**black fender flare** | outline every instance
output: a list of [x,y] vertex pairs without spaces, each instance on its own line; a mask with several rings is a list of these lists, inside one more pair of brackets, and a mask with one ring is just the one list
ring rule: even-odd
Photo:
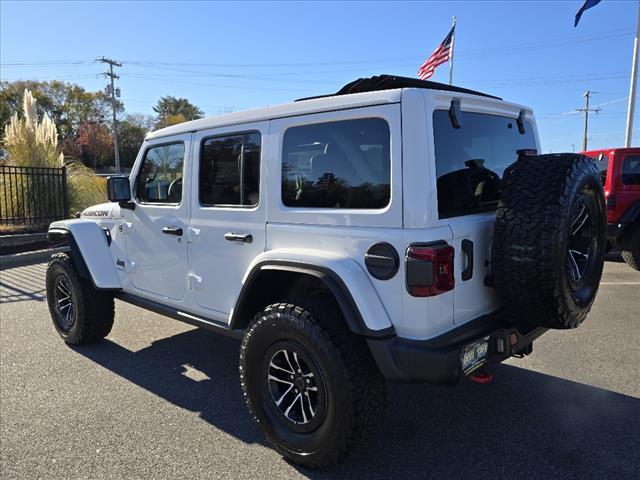
[[249,273],[238,297],[231,316],[230,329],[243,328],[243,323],[247,317],[253,313],[247,307],[253,289],[261,274],[268,271],[279,271],[310,276],[320,280],[334,296],[349,328],[353,333],[374,339],[383,339],[395,336],[395,330],[392,326],[379,330],[372,330],[368,328],[348,288],[339,275],[327,267],[292,261],[276,260],[266,260],[255,265]]

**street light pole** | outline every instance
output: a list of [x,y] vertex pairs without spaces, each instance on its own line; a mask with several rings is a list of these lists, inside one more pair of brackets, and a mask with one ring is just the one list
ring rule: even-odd
[[636,32],[634,41],[634,45],[629,96],[626,128],[625,135],[625,147],[631,147],[633,131],[633,125],[635,106],[636,87],[637,81],[639,39],[640,33],[640,0],[638,3],[638,12]]

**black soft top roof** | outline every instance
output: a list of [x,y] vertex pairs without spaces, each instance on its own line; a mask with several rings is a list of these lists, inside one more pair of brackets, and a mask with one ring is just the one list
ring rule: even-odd
[[460,87],[429,81],[412,78],[389,75],[379,75],[366,78],[360,78],[343,86],[337,93],[303,98],[296,100],[298,101],[357,93],[385,90],[404,88],[420,88],[470,94],[502,100],[502,98],[476,91]]

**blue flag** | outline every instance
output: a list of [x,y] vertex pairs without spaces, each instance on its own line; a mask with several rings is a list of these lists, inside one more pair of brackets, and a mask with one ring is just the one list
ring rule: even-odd
[[582,6],[577,13],[575,17],[574,27],[576,27],[578,24],[580,20],[583,13],[588,9],[598,4],[602,0],[585,0]]

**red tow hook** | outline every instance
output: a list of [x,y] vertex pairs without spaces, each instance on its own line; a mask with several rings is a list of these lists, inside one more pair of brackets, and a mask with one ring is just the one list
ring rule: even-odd
[[483,371],[481,372],[473,373],[468,376],[469,379],[474,382],[480,384],[488,384],[492,382],[493,378],[493,377],[490,373]]

